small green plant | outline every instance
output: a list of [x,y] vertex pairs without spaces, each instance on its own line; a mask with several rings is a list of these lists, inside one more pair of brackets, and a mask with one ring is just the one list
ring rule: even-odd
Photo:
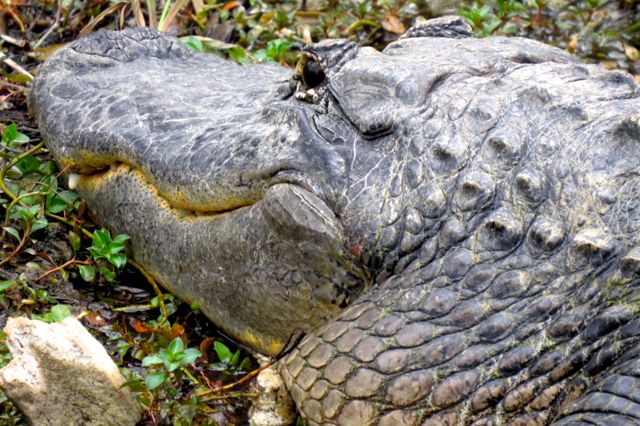
[[264,61],[279,63],[294,63],[299,55],[291,53],[291,48],[293,47],[294,43],[286,39],[279,38],[281,39],[275,39],[268,42],[266,48],[256,51],[254,55],[257,58]]
[[62,304],[58,304],[53,306],[49,312],[42,314],[32,314],[32,319],[43,321],[49,323],[58,323],[63,321],[64,319],[72,316],[68,306]]
[[167,348],[157,353],[145,357],[142,361],[142,367],[148,367],[154,365],[162,365],[165,369],[150,373],[145,378],[145,384],[147,389],[151,391],[157,388],[169,380],[169,375],[166,373],[172,373],[177,369],[193,363],[196,359],[202,355],[197,349],[193,348],[184,349],[183,341],[180,337],[176,337],[171,342]]
[[251,367],[251,360],[247,357],[241,360],[241,354],[240,349],[237,349],[235,353],[230,350],[225,344],[218,340],[214,340],[214,350],[219,360],[216,366],[226,369],[234,369],[249,370]]
[[[104,277],[108,283],[114,281],[116,277],[116,270],[122,269],[127,262],[127,256],[123,252],[125,249],[125,243],[130,237],[125,234],[121,234],[112,239],[109,230],[103,229],[98,229],[93,232],[92,237],[92,244],[88,249],[95,264],[79,264],[78,269],[81,276],[84,280],[90,282],[95,280],[97,273]],[[77,235],[75,239],[74,250],[78,246]]]
[[6,127],[2,133],[2,143],[6,146],[11,149],[15,149],[21,145],[29,142],[30,138],[26,135],[18,131],[16,123],[12,123]]

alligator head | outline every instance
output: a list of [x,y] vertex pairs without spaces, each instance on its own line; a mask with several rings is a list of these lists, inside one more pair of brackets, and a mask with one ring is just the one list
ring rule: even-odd
[[297,328],[311,333],[279,366],[302,413],[314,424],[527,424],[640,421],[639,332],[636,303],[640,268],[640,143],[639,88],[629,75],[581,64],[563,51],[526,39],[474,39],[460,17],[421,22],[381,52],[338,39],[306,47],[296,72],[276,66],[241,66],[187,50],[176,40],[145,29],[98,33],[60,50],[40,69],[30,102],[49,146],[59,163],[75,171],[72,181],[102,224],[131,236],[131,255],[165,286],[199,307],[225,332],[259,351],[275,355]]

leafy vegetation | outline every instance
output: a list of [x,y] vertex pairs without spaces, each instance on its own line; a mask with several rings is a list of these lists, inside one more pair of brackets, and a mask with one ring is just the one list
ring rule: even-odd
[[[137,265],[125,257],[126,235],[113,235],[87,222],[84,203],[60,181],[66,170],[58,171],[26,110],[26,96],[35,67],[61,44],[101,28],[119,28],[130,25],[145,25],[177,34],[189,49],[228,57],[240,63],[264,62],[295,66],[302,44],[328,38],[346,38],[379,48],[396,39],[419,16],[428,17],[457,10],[471,24],[477,36],[500,35],[532,37],[553,44],[595,62],[640,74],[638,51],[640,44],[640,3],[633,0],[479,0],[463,2],[443,2],[439,9],[432,2],[395,0],[362,0],[354,1],[320,0],[294,1],[136,0],[82,2],[78,0],[35,0],[31,2],[3,2],[4,18],[0,18],[0,108],[3,118],[0,124],[0,206],[2,213],[2,253],[0,257],[0,325],[8,315],[27,315],[51,323],[76,314],[105,346],[128,378],[127,384],[145,410],[144,424],[210,424],[242,421],[252,390],[245,385],[231,386],[256,365],[245,353],[224,343],[196,308],[182,304],[169,294],[162,294],[151,277],[135,272]],[[21,415],[0,391],[0,424],[25,424]],[[4,335],[0,333],[0,367],[10,361]]]

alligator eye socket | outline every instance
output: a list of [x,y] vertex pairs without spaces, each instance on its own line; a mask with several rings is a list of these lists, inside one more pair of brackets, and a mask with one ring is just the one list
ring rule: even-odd
[[304,65],[302,72],[302,78],[304,83],[307,88],[313,88],[321,84],[325,79],[325,74],[320,65],[315,61],[311,60],[307,60]]

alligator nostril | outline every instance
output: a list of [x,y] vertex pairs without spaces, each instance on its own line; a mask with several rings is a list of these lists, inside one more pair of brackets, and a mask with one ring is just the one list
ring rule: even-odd
[[305,85],[307,89],[315,88],[319,85],[324,81],[326,77],[324,72],[320,64],[313,60],[307,60],[304,64],[302,72],[302,78]]

